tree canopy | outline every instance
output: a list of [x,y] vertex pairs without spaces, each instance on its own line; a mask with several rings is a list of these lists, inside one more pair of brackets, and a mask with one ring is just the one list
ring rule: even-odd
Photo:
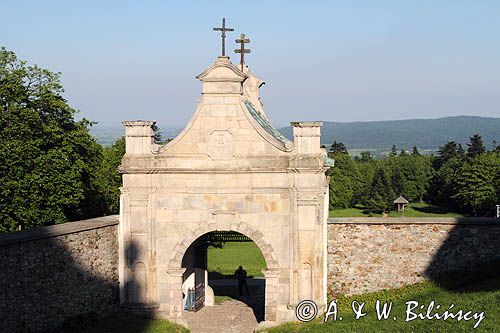
[[344,143],[335,141],[331,144],[329,152],[333,154],[337,154],[341,153],[344,154],[348,154],[348,152]]
[[468,147],[467,152],[467,157],[472,158],[477,157],[486,151],[482,138],[479,134],[475,134],[474,136],[470,138],[470,143],[467,144]]
[[13,52],[0,48],[0,232],[22,229],[40,225],[46,225],[100,215],[107,213],[105,200],[103,200],[103,183],[98,181],[97,171],[101,164],[102,148],[87,131],[91,123],[87,120],[76,121],[74,117],[77,111],[70,107],[62,95],[64,91],[60,81],[60,73],[55,73],[37,66],[32,66],[18,59]]
[[486,215],[492,215],[496,203],[500,202],[500,154],[497,150],[497,146],[493,143],[491,151],[486,151],[480,135],[476,135],[470,138],[468,155],[461,146],[452,140],[439,148],[437,157],[421,155],[416,147],[409,153],[405,152],[398,155],[396,145],[385,159],[374,160],[368,152],[362,152],[360,157],[351,158],[345,153],[332,154],[336,161],[336,166],[329,170],[330,180],[330,208],[342,208],[360,206],[371,212],[380,213],[394,208],[392,202],[400,193],[411,202],[418,202],[427,201],[469,214],[481,216]]

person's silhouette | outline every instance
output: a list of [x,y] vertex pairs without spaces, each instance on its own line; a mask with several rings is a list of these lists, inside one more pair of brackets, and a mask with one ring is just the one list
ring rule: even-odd
[[243,295],[243,288],[245,288],[246,294],[246,295],[250,296],[249,291],[246,279],[247,278],[247,274],[246,270],[244,270],[242,266],[239,266],[239,267],[235,272],[234,274],[238,280],[239,293],[239,297]]

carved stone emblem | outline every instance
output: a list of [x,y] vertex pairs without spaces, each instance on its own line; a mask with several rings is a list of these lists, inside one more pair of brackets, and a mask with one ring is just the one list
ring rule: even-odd
[[232,133],[228,130],[213,130],[209,135],[209,148],[208,152],[209,156],[213,159],[227,159],[233,157],[233,137]]

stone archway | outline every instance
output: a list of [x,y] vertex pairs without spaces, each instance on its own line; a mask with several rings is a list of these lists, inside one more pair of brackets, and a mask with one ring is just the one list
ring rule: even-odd
[[[194,232],[192,231],[187,232],[182,236],[172,252],[171,258],[168,265],[169,269],[176,274],[184,274],[184,269],[182,266],[182,260],[188,249],[197,239],[211,232],[218,231],[230,231],[237,232],[246,236],[252,240],[257,246],[261,252],[265,260],[266,268],[263,272],[265,279],[266,286],[265,290],[264,317],[265,321],[276,321],[277,299],[279,276],[279,267],[276,254],[271,245],[263,234],[246,223],[242,222],[236,223],[227,222],[225,223],[215,223],[205,224]],[[175,317],[182,318],[182,310],[181,313],[177,313]],[[176,280],[178,285],[179,279]]]
[[321,122],[293,122],[293,142],[286,138],[272,126],[264,112],[256,89],[247,89],[249,82],[259,82],[247,67],[240,68],[232,64],[228,57],[219,57],[209,68],[197,77],[202,81],[202,95],[195,112],[184,130],[172,141],[164,145],[154,143],[153,121],[124,121],[126,152],[122,160],[123,185],[121,198],[119,239],[120,257],[119,271],[121,288],[120,297],[121,305],[156,316],[176,320],[182,318],[182,258],[189,245],[203,234],[217,230],[238,232],[251,238],[260,249],[266,262],[265,320],[275,322],[295,320],[294,310],[304,296],[310,298],[321,308],[326,307],[326,226],[328,214],[328,181],[324,172],[333,164],[320,145]]
[[203,224],[195,232],[191,231],[187,232],[182,236],[172,252],[171,258],[169,262],[169,268],[181,268],[181,264],[182,258],[190,245],[197,239],[203,235],[215,231],[234,231],[242,234],[250,238],[259,248],[266,262],[266,268],[269,270],[274,270],[279,268],[275,252],[273,251],[272,247],[263,234],[246,223],[242,222],[237,224],[231,223],[221,224],[219,223]]

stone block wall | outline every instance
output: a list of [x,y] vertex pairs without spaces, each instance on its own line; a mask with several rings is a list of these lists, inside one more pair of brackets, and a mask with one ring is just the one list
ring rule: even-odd
[[448,272],[469,271],[479,265],[491,263],[497,265],[500,261],[500,221],[471,218],[456,219],[452,218],[330,218],[328,226],[328,281],[329,297],[342,294],[349,295],[400,287],[427,279],[437,280]]
[[33,331],[53,331],[64,323],[86,315],[96,315],[101,316],[109,314],[116,310],[119,304],[118,275],[118,238],[117,234],[118,216],[98,218],[0,235],[0,332]]

